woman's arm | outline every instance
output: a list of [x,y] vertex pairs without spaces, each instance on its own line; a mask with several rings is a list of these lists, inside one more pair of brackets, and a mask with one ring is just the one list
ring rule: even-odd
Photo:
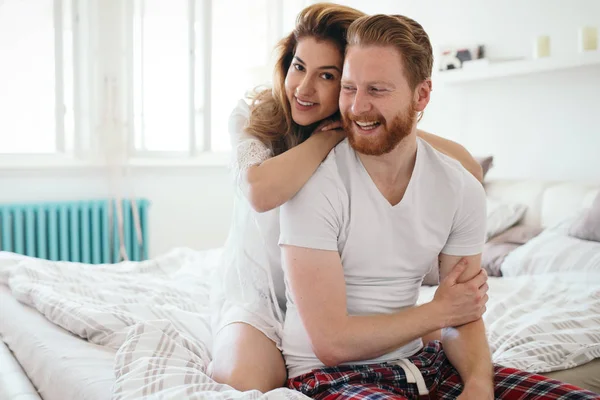
[[283,204],[293,197],[306,183],[329,153],[346,135],[340,128],[324,131],[318,131],[311,135],[307,140],[279,155],[268,159],[258,165],[251,166],[242,172],[241,188],[246,197],[257,212],[265,212],[273,209]]
[[417,135],[427,142],[437,150],[455,159],[461,163],[463,167],[478,179],[478,181],[483,182],[483,171],[481,166],[463,146],[455,142],[421,130],[417,130]]

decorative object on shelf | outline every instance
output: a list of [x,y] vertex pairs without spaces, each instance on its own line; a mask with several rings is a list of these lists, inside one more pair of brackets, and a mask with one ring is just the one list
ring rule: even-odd
[[523,57],[501,58],[485,58],[477,59],[468,61],[463,64],[463,69],[469,70],[481,68],[486,68],[492,65],[497,65],[503,63],[518,61],[525,59]]
[[442,71],[462,68],[465,62],[474,60],[483,59],[485,56],[485,45],[478,45],[471,48],[467,47],[455,48],[445,48],[442,50],[439,64],[439,70]]
[[461,83],[477,81],[500,78],[554,72],[554,71],[573,70],[580,68],[600,68],[600,51],[587,51],[580,53],[575,53],[571,55],[547,57],[539,59],[487,59],[469,61],[464,63],[463,68],[447,71],[440,72],[435,74],[435,81],[447,84]]
[[533,57],[535,59],[542,58],[550,56],[550,37],[547,35],[543,35],[535,38],[534,42]]
[[586,26],[579,29],[578,33],[578,43],[579,51],[581,52],[598,50],[598,31],[596,27]]

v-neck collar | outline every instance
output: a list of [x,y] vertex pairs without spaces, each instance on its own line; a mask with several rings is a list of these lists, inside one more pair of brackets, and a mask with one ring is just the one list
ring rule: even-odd
[[365,180],[366,180],[370,190],[374,192],[379,199],[385,206],[392,210],[405,208],[408,201],[407,199],[412,195],[413,188],[415,184],[414,182],[418,175],[421,156],[422,148],[421,140],[418,136],[416,139],[417,145],[416,157],[414,167],[406,189],[402,198],[397,204],[393,205],[387,199],[381,192],[366,169],[356,151],[354,151],[356,159],[359,165],[359,170]]

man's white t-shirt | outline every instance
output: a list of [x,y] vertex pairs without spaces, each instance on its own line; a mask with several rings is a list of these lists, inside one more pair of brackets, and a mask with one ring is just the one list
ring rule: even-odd
[[[334,149],[307,183],[295,197],[281,207],[279,244],[340,252],[346,285],[348,315],[357,315],[394,313],[415,305],[423,278],[431,269],[440,253],[459,256],[475,255],[481,253],[485,238],[486,203],[484,190],[481,184],[455,160],[437,151],[422,139],[417,138],[417,155],[414,169],[403,199],[393,207],[377,188],[356,153],[345,139]],[[288,276],[285,267],[287,308],[282,347],[290,378],[325,367],[315,355],[289,290]],[[418,352],[423,346],[421,339],[417,339],[396,350],[375,359],[352,362],[352,364],[378,363],[406,358]]]

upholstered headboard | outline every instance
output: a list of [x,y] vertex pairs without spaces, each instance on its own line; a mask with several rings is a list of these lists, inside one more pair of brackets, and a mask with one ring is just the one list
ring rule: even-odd
[[584,208],[589,207],[600,190],[600,183],[596,184],[571,182],[561,182],[529,180],[490,180],[485,183],[486,193],[490,197],[506,201],[517,202],[529,206],[521,224],[540,226],[545,228],[558,223]]

